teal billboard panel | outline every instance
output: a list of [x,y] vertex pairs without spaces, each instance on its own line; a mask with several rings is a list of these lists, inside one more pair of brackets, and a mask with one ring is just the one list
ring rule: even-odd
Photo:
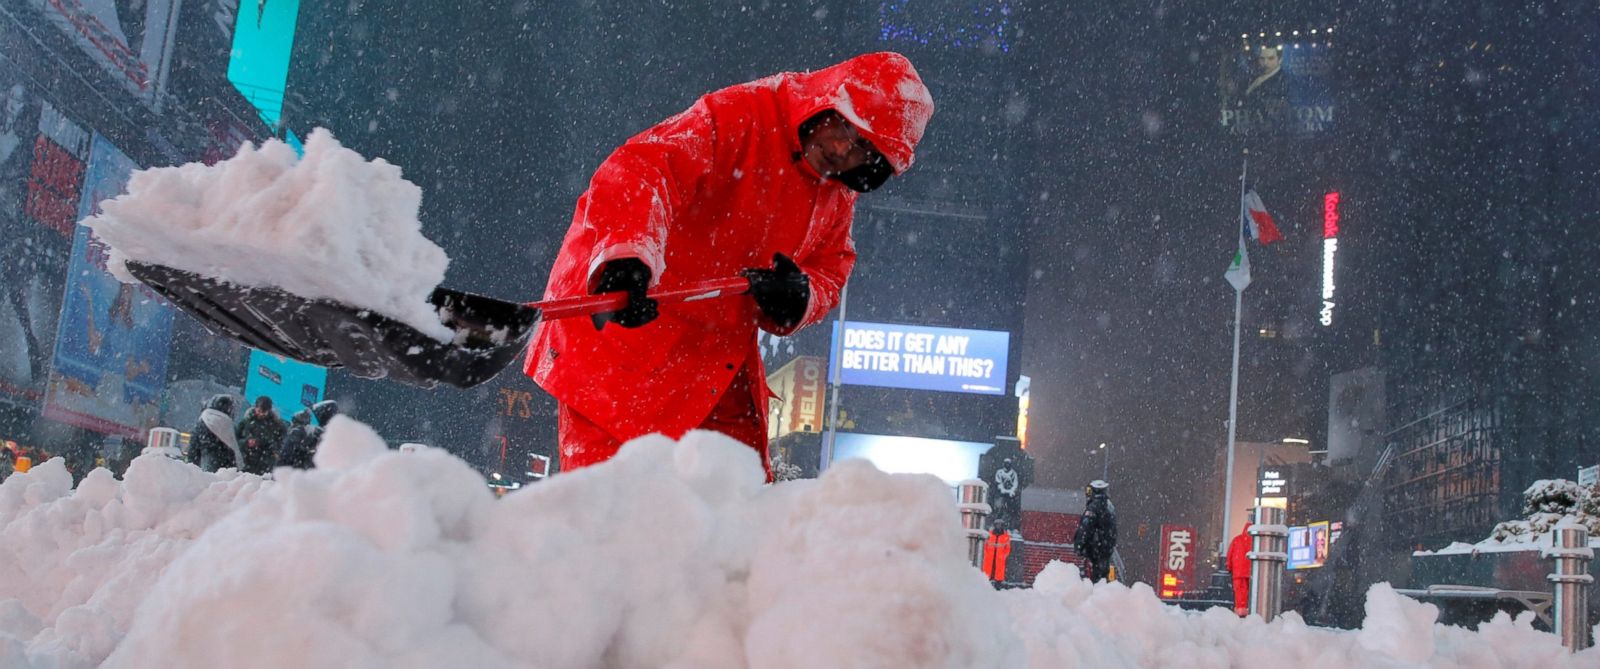
[[240,8],[235,27],[227,79],[259,110],[262,120],[275,129],[280,123],[300,0],[273,0],[272,2],[244,3]]
[[252,350],[250,355],[244,393],[247,404],[252,403],[260,396],[265,395],[271,398],[274,406],[286,421],[296,412],[314,404],[322,399],[327,375],[325,368],[275,356],[258,350]]

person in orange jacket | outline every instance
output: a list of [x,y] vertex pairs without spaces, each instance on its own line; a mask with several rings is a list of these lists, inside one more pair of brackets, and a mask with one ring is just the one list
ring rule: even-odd
[[[630,297],[624,309],[588,319],[542,321],[528,350],[523,371],[558,401],[558,438],[563,471],[606,461],[628,440],[657,432],[676,439],[691,429],[713,429],[750,445],[770,468],[766,450],[767,387],[757,339],[758,328],[781,336],[818,322],[835,306],[856,259],[850,229],[857,198],[911,168],[915,149],[934,110],[931,94],[907,58],[892,52],[865,54],[814,72],[780,74],[706,94],[688,109],[629,139],[600,165],[580,200],[548,279],[548,299],[620,290]],[[742,274],[752,281],[749,297],[661,304],[647,295],[649,290],[667,290]]]
[[1011,537],[1005,526],[1004,522],[996,520],[993,524],[991,532],[985,543],[982,569],[993,583],[1003,583],[1006,578],[1006,565],[1011,549]]
[[1232,578],[1235,608],[1235,613],[1242,617],[1247,616],[1249,608],[1251,563],[1248,555],[1252,548],[1252,539],[1249,533],[1251,523],[1247,520],[1241,533],[1232,539],[1226,557],[1226,564]]

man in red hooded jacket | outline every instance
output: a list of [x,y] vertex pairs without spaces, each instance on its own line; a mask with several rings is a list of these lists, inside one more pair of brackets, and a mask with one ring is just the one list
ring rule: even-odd
[[[548,281],[546,298],[622,290],[631,296],[625,309],[588,320],[568,319],[543,322],[530,345],[524,371],[558,400],[561,465],[564,471],[609,459],[626,440],[656,432],[676,438],[695,428],[717,430],[752,446],[766,463],[767,386],[757,343],[757,327],[782,336],[819,321],[835,306],[856,258],[850,231],[856,197],[908,169],[933,108],[932,97],[909,61],[897,53],[866,54],[815,72],[780,74],[706,94],[687,110],[630,139],[604,161],[580,200]],[[751,280],[751,298],[724,298],[659,306],[645,291],[673,288],[743,273]]]
[[1253,550],[1253,539],[1249,533],[1252,524],[1247,520],[1241,533],[1232,539],[1226,557],[1227,567],[1232,579],[1236,614],[1243,618],[1249,611],[1249,606],[1251,571],[1251,561],[1248,554]]

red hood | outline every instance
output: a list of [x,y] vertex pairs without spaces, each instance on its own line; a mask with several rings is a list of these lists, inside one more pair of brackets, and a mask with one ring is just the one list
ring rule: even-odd
[[879,52],[859,56],[818,71],[791,75],[785,87],[788,122],[794,146],[798,149],[798,129],[801,123],[818,113],[829,109],[839,112],[888,159],[896,174],[904,173],[914,163],[914,151],[934,110],[934,104],[930,93],[908,59],[894,52]]

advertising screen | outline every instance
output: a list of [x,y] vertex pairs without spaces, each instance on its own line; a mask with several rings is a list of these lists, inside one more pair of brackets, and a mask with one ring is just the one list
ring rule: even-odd
[[1240,31],[1238,40],[1226,40],[1232,47],[1226,50],[1219,64],[1216,83],[1220,105],[1220,125],[1231,134],[1241,136],[1276,137],[1315,136],[1332,129],[1337,121],[1338,110],[1332,85],[1336,34],[1335,28],[1325,26],[1297,29]]
[[912,437],[840,433],[835,437],[833,463],[854,457],[871,461],[880,470],[892,473],[921,473],[932,474],[951,484],[978,476],[979,457],[994,445],[988,443],[955,441]]
[[265,9],[264,4],[226,0],[181,0],[168,87],[173,94],[187,101],[197,99],[226,81],[235,26],[241,15],[248,17],[247,23],[254,23],[257,14]]
[[769,411],[769,439],[779,438],[795,432],[820,433],[824,425],[825,384],[823,359],[813,356],[800,356],[767,377],[768,384],[777,396]]
[[1165,600],[1181,596],[1186,590],[1193,579],[1195,556],[1193,550],[1196,544],[1197,533],[1194,527],[1185,525],[1170,525],[1164,524],[1161,528],[1162,546],[1158,595]]
[[1320,567],[1326,564],[1331,544],[1330,522],[1325,521],[1310,524],[1308,528],[1309,542],[1312,548],[1312,562],[1311,567]]
[[0,401],[32,409],[41,406],[54,350],[57,325],[72,242],[72,233],[89,145],[89,133],[39,97],[37,86],[0,58]]
[[234,28],[232,49],[227,78],[259,112],[263,121],[275,128],[281,119],[300,0],[277,0],[273,2],[248,3],[243,7]]
[[1332,540],[1329,522],[1324,521],[1290,528],[1288,569],[1304,569],[1321,567],[1326,563]]
[[1278,508],[1286,508],[1288,494],[1287,489],[1288,481],[1284,470],[1268,468],[1261,471],[1258,486],[1256,504],[1262,506],[1274,506]]
[[146,0],[142,2],[126,2],[111,0],[32,0],[31,4],[75,44],[85,54],[131,92],[152,105],[158,104],[164,79],[169,72],[177,10],[180,0]]
[[[845,322],[842,356],[830,363],[830,376],[842,372],[841,384],[996,395],[1005,395],[1009,333],[1001,331],[973,330],[866,322]],[[831,351],[839,351],[839,325],[835,323]]]
[[248,405],[263,395],[270,397],[279,415],[287,421],[294,413],[323,399],[323,391],[326,381],[327,369],[289,359],[284,359],[256,350],[251,350],[248,362],[248,371],[243,392]]
[[[175,312],[171,306],[145,286],[122,283],[105,270],[107,249],[81,224],[75,231],[55,349],[54,366],[49,378],[43,415],[47,418],[107,434],[138,438],[159,420],[161,392],[165,382],[168,353]],[[120,193],[136,164],[101,135],[94,138],[77,215],[80,220],[99,212],[99,203]]]
[[1294,526],[1289,528],[1288,543],[1288,554],[1287,569],[1301,569],[1311,564],[1313,556],[1309,542],[1307,528],[1303,526]]

